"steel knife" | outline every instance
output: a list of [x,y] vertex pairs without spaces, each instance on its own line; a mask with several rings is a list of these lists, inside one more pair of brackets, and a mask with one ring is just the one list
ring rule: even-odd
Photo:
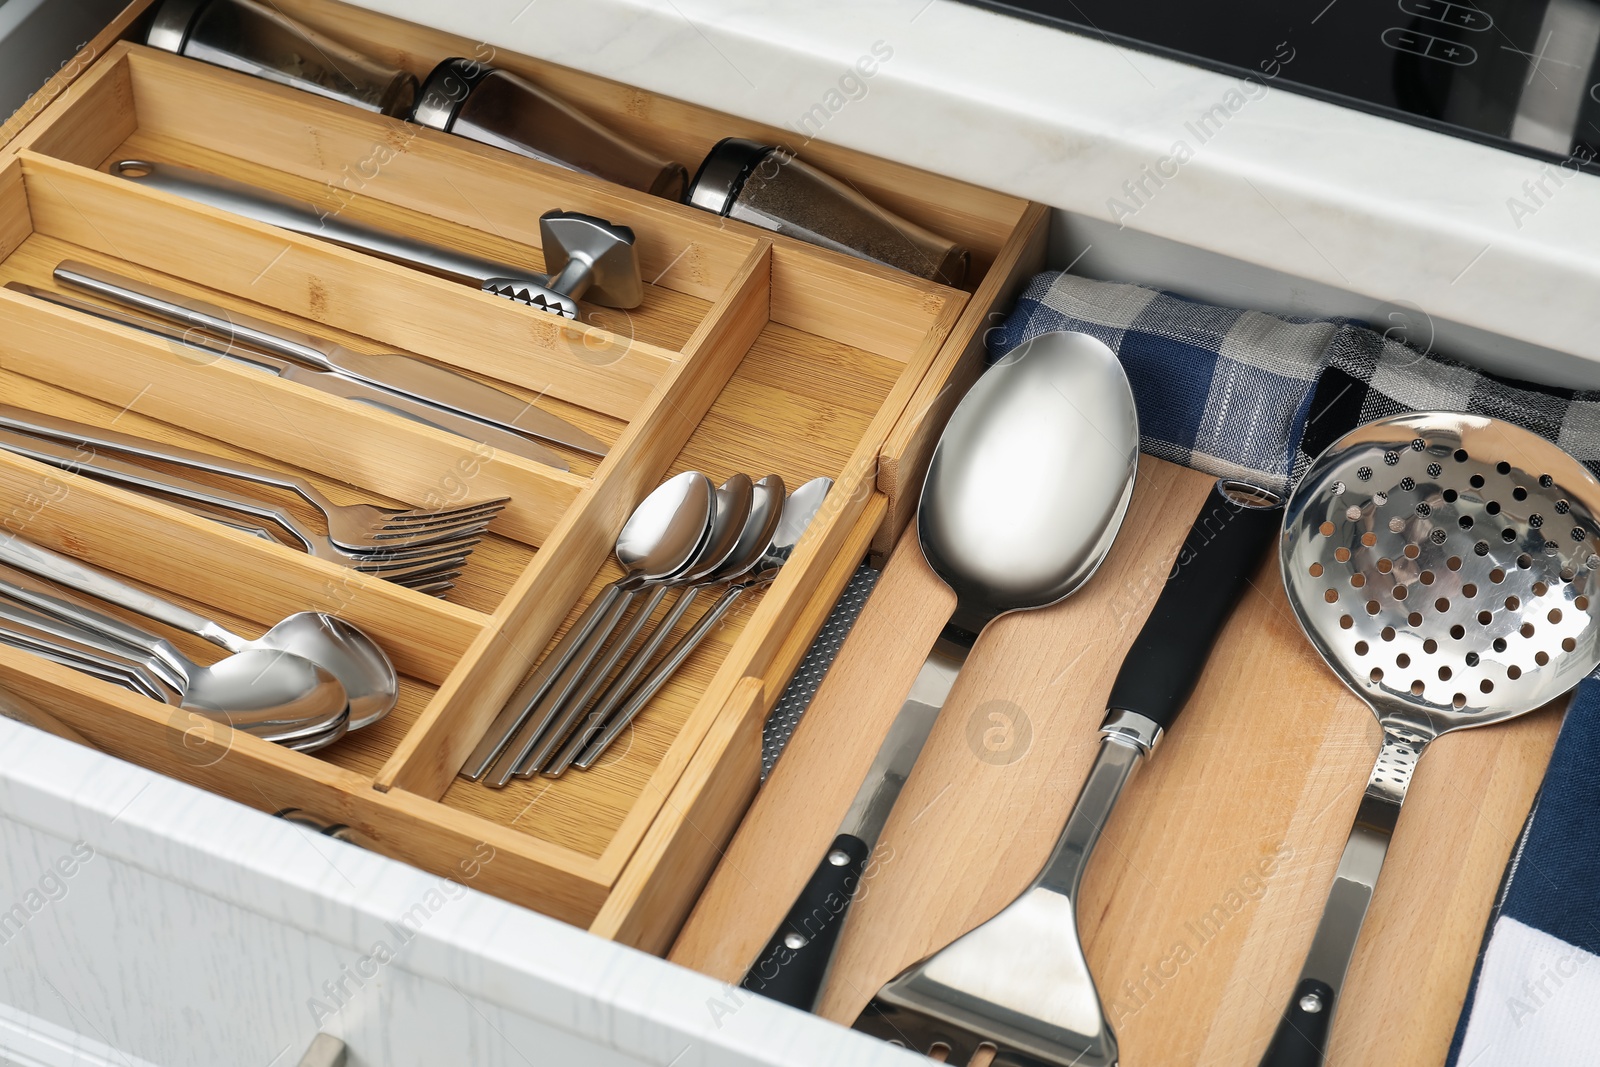
[[323,371],[336,372],[415,401],[510,431],[526,434],[601,458],[607,454],[605,443],[546,410],[454,370],[401,353],[364,354],[320,338],[166,290],[80,262],[64,261],[53,272],[57,281],[143,313]]
[[165,322],[12,281],[6,288],[41,300],[159,336],[183,346],[244,364],[311,388],[393,413],[430,427],[562,470],[571,469],[563,457],[528,437],[436,408],[335,372],[319,371],[202,333],[184,330]]

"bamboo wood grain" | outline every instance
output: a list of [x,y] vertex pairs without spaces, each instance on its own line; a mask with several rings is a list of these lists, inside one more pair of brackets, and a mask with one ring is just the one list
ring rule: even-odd
[[[367,778],[308,755],[293,752],[243,733],[208,726],[189,715],[24,653],[0,646],[0,688],[38,704],[107,752],[269,813],[297,807],[329,821],[349,824],[364,845],[444,877],[470,878],[473,887],[570,922],[587,922],[607,891],[584,858],[523,840],[513,831],[472,820],[400,792],[389,796],[370,789]],[[477,860],[475,876],[462,865]]]
[[[1322,664],[1291,617],[1270,557],[1222,636],[1187,710],[1124,796],[1091,863],[1078,912],[1089,962],[1129,1067],[1175,1064],[1233,1065],[1259,1059],[1301,963],[1375,754],[1379,735],[1370,713]],[[1060,606],[999,621],[978,645],[896,810],[864,892],[853,911],[821,1014],[848,1023],[887,977],[993,914],[1026,885],[1052,847],[1095,751],[1102,702],[1124,650],[1146,614],[1209,478],[1146,458],[1127,524],[1105,566],[1086,588]],[[1336,1019],[1329,1064],[1429,1063],[1443,1060],[1497,882],[1547,761],[1559,717],[1548,709],[1508,725],[1451,736],[1431,749],[1412,788]],[[951,599],[922,564],[908,530],[819,693],[673,949],[672,960],[735,981],[783,914],[836,825],[930,638]],[[982,746],[991,711],[1014,717],[1026,713],[1030,736],[1018,755]]]
[[0,259],[8,257],[32,234],[32,226],[22,174],[21,164],[13,160],[0,169]]
[[377,777],[378,788],[400,788],[435,799],[442,795],[492,720],[600,566],[631,511],[653,485],[722,390],[767,319],[770,302],[770,244],[753,250],[733,284],[687,345],[683,357],[664,378],[659,396],[642,419],[630,425],[599,467],[590,488],[567,511],[542,552],[507,597],[507,606],[495,617],[494,628],[506,640],[488,643],[470,673],[446,685],[439,702],[426,714]]
[[[695,899],[681,889],[704,885],[760,783],[763,723],[857,567],[888,506],[884,498],[875,492],[843,543],[832,555],[817,591],[794,624],[786,629],[784,646],[765,668],[765,699],[758,683],[752,700],[740,697],[750,684],[762,679],[748,675],[739,681],[628,864],[589,931],[653,953],[667,953]],[[721,792],[722,802],[712,809],[696,801],[713,781]]]
[[664,952],[693,895],[683,893],[684,886],[699,886],[720,857],[720,846],[732,833],[759,784],[763,717],[772,704],[765,698],[762,679],[746,676],[737,683],[703,743],[720,757],[702,762],[695,768],[705,775],[686,774],[662,803],[667,806],[679,805],[673,814],[679,833],[649,838],[624,872],[589,928],[591,933],[657,954]]
[[614,361],[602,367],[576,357],[590,328],[564,325],[565,320],[471,288],[107,175],[26,151],[22,153],[34,227],[40,232],[223,291],[249,294],[255,300],[444,362],[565,399],[624,420],[630,419],[676,355],[641,341],[628,341]]
[[[519,73],[660,155],[686,164],[691,173],[714,143],[727,136],[740,136],[796,148],[794,131],[673,99],[646,90],[522,55],[344,3],[321,0],[278,0],[279,9],[364,51],[423,78],[444,57],[463,56]],[[898,214],[966,245],[974,252],[974,284],[1015,227],[1026,201],[816,140],[805,142],[801,155]]]
[[498,455],[493,449],[373,407],[282,380],[228,360],[197,355],[151,335],[0,289],[0,303],[8,322],[6,351],[0,356],[6,368],[79,391],[123,409],[132,408],[175,425],[186,426],[420,507],[439,507],[471,498],[511,497],[496,523],[499,531],[534,545],[542,542],[587,479],[518,457]]
[[1004,313],[994,309],[1011,307],[1032,277],[1044,269],[1048,245],[1050,208],[1031,203],[994,260],[927,375],[909,403],[907,413],[892,430],[883,447],[877,486],[890,498],[891,512],[873,545],[875,556],[886,557],[915,513],[927,465],[938,436],[959,401],[984,368],[988,333],[1002,322]]
[[[631,195],[600,179],[538,163],[462,138],[396,119],[378,117],[300,91],[140,46],[125,43],[140,125],[167,132],[202,147],[323,182],[343,202],[351,189],[473,228],[481,228],[536,248],[540,246],[538,216],[552,209],[583,211],[635,229],[642,273],[657,284],[714,300],[732,279],[749,250],[750,239],[705,228],[698,213],[660,198]],[[687,247],[696,249],[690,264],[677,263]]]

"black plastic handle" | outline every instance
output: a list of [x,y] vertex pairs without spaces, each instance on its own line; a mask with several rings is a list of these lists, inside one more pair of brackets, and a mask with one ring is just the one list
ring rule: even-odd
[[1334,992],[1328,984],[1308,977],[1299,983],[1261,1062],[1260,1067],[1318,1067],[1322,1064],[1334,1006]]
[[1106,706],[1143,715],[1164,729],[1172,725],[1191,693],[1215,641],[1266,548],[1282,523],[1281,500],[1273,493],[1225,478],[1214,486],[1196,518],[1155,605],[1124,660]]
[[776,932],[740,983],[743,988],[799,1009],[811,1011],[816,1002],[850,904],[859,885],[870,854],[868,844],[853,835],[841,834],[836,838]]

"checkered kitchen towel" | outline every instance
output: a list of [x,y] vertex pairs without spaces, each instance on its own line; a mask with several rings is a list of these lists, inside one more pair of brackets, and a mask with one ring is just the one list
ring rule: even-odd
[[[1046,273],[1035,278],[1006,322],[988,338],[991,360],[1044,332],[1066,328],[1091,333],[1117,352],[1127,371],[1138,407],[1143,451],[1216,475],[1253,477],[1269,487],[1286,490],[1322,450],[1360,423],[1409,410],[1457,410],[1498,417],[1533,430],[1562,447],[1600,477],[1600,393],[1559,390],[1501,379],[1407,346],[1348,319],[1291,319],[1203,304],[1152,289]],[[1474,979],[1450,1052],[1449,1067],[1559,1067],[1600,1064],[1600,681],[1593,677],[1582,684],[1572,700],[1536,805],[1513,854],[1481,948]]]
[[1600,393],[1550,389],[1493,377],[1469,367],[1418,351],[1351,320],[1290,318],[1205,304],[1148,288],[1051,273],[1035,277],[1011,314],[988,338],[990,360],[996,360],[1026,340],[1054,329],[1078,330],[1096,336],[1118,353],[1128,374],[1139,412],[1143,452],[1220,476],[1256,477],[1267,487],[1285,490],[1319,452],[1362,422],[1409,410],[1458,410],[1499,417],[1534,430],[1564,448],[1600,476]]

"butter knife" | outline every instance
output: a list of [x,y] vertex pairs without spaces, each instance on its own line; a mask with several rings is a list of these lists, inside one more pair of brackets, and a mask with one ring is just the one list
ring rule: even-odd
[[63,261],[54,270],[54,278],[65,285],[188,328],[198,330],[323,371],[334,372],[366,382],[374,387],[509,431],[520,432],[602,458],[607,454],[605,443],[541,408],[451,369],[400,353],[364,354],[328,341],[75,261]]
[[162,321],[17,282],[8,282],[5,288],[51,303],[159,336],[178,344],[253,367],[316,390],[385,410],[430,427],[565,471],[571,469],[563,457],[530,438],[424,404],[335,372],[319,371],[206,334],[187,331]]

